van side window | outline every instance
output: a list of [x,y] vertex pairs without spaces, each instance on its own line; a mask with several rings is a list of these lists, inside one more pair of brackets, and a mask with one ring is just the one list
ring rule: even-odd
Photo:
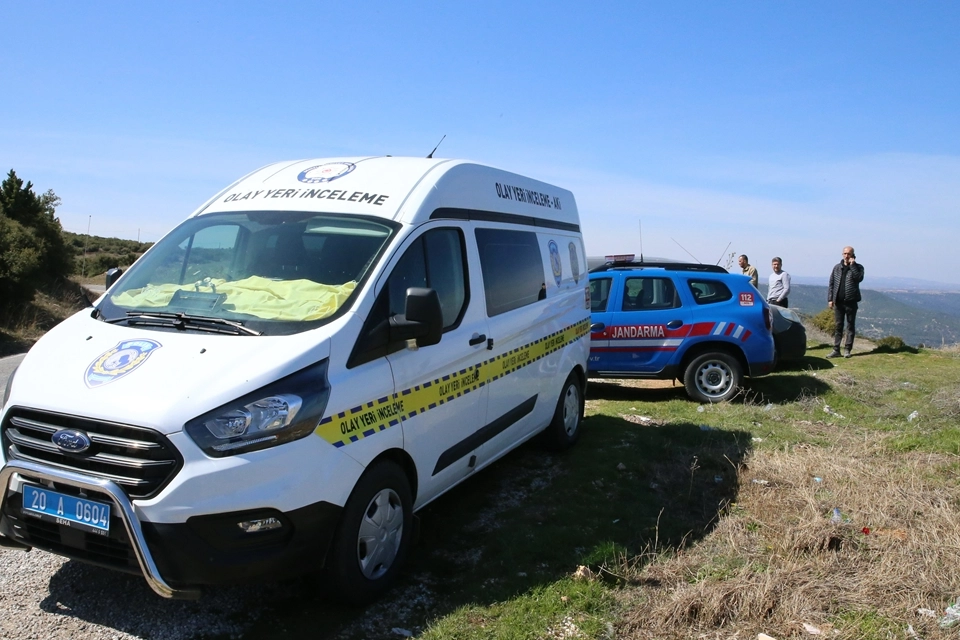
[[350,357],[347,366],[351,368],[402,349],[405,343],[389,344],[389,317],[405,313],[406,290],[411,287],[427,287],[436,290],[440,299],[445,332],[455,328],[462,318],[468,303],[468,289],[464,237],[458,228],[442,228],[428,231],[415,240],[407,249],[394,268],[376,301]]
[[467,290],[464,263],[464,241],[458,229],[438,229],[426,232],[410,246],[397,264],[388,281],[387,288],[389,299],[389,315],[401,314],[405,312],[406,289],[410,287],[428,287],[437,291],[443,312],[444,330],[452,328],[457,324],[465,308]]
[[590,288],[591,312],[606,312],[610,293],[612,278],[598,278],[589,281]]
[[733,296],[730,290],[723,282],[710,280],[689,280],[689,286],[695,300],[698,305],[710,304],[730,300]]
[[622,311],[637,311],[671,309],[680,306],[680,301],[671,278],[647,277],[627,278],[624,284]]
[[531,232],[490,229],[476,229],[476,236],[479,252],[486,301],[487,315],[491,317],[534,303],[543,298],[542,293],[545,283],[544,269],[536,234]]

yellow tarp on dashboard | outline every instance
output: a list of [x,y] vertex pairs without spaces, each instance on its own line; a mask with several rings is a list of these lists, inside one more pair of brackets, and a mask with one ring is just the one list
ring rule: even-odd
[[182,285],[168,284],[152,285],[111,296],[111,301],[116,305],[127,308],[152,308],[167,307],[176,291],[226,294],[226,298],[221,307],[237,313],[250,315],[269,320],[296,321],[312,321],[330,316],[339,308],[355,289],[357,283],[353,281],[340,285],[320,284],[307,279],[289,280],[274,280],[258,276],[252,276],[244,279],[230,282],[220,279],[205,280],[198,284]]

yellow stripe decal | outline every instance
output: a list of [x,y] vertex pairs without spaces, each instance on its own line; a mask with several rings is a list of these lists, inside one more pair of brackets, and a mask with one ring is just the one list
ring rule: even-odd
[[590,333],[590,319],[585,319],[580,322],[528,344],[477,364],[442,377],[323,418],[315,430],[316,434],[337,447],[341,447],[378,433],[426,411],[435,408],[489,384],[573,343]]

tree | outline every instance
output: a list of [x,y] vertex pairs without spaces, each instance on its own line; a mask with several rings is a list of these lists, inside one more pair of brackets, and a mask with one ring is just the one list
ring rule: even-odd
[[25,184],[11,168],[7,177],[0,185],[0,298],[6,303],[22,302],[31,300],[36,289],[71,274],[74,250],[65,243],[59,220],[54,213],[61,201],[51,189],[39,196],[34,192],[32,183]]

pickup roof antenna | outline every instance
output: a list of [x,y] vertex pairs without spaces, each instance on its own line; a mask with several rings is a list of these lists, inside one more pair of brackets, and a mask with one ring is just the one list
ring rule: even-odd
[[642,220],[638,220],[639,232],[640,255],[640,259],[639,261],[642,265],[643,261],[642,236]]
[[671,240],[675,242],[682,249],[695,260],[698,264],[702,264],[701,261],[688,251],[678,242],[673,238],[671,236]]
[[438,143],[435,147],[430,153],[427,157],[428,159],[432,159],[434,154],[438,148],[445,138],[445,133]]
[[716,264],[717,265],[719,266],[720,261],[725,257],[727,249],[729,249],[729,248],[732,243],[733,242],[728,242],[728,244],[723,251],[721,255]]

